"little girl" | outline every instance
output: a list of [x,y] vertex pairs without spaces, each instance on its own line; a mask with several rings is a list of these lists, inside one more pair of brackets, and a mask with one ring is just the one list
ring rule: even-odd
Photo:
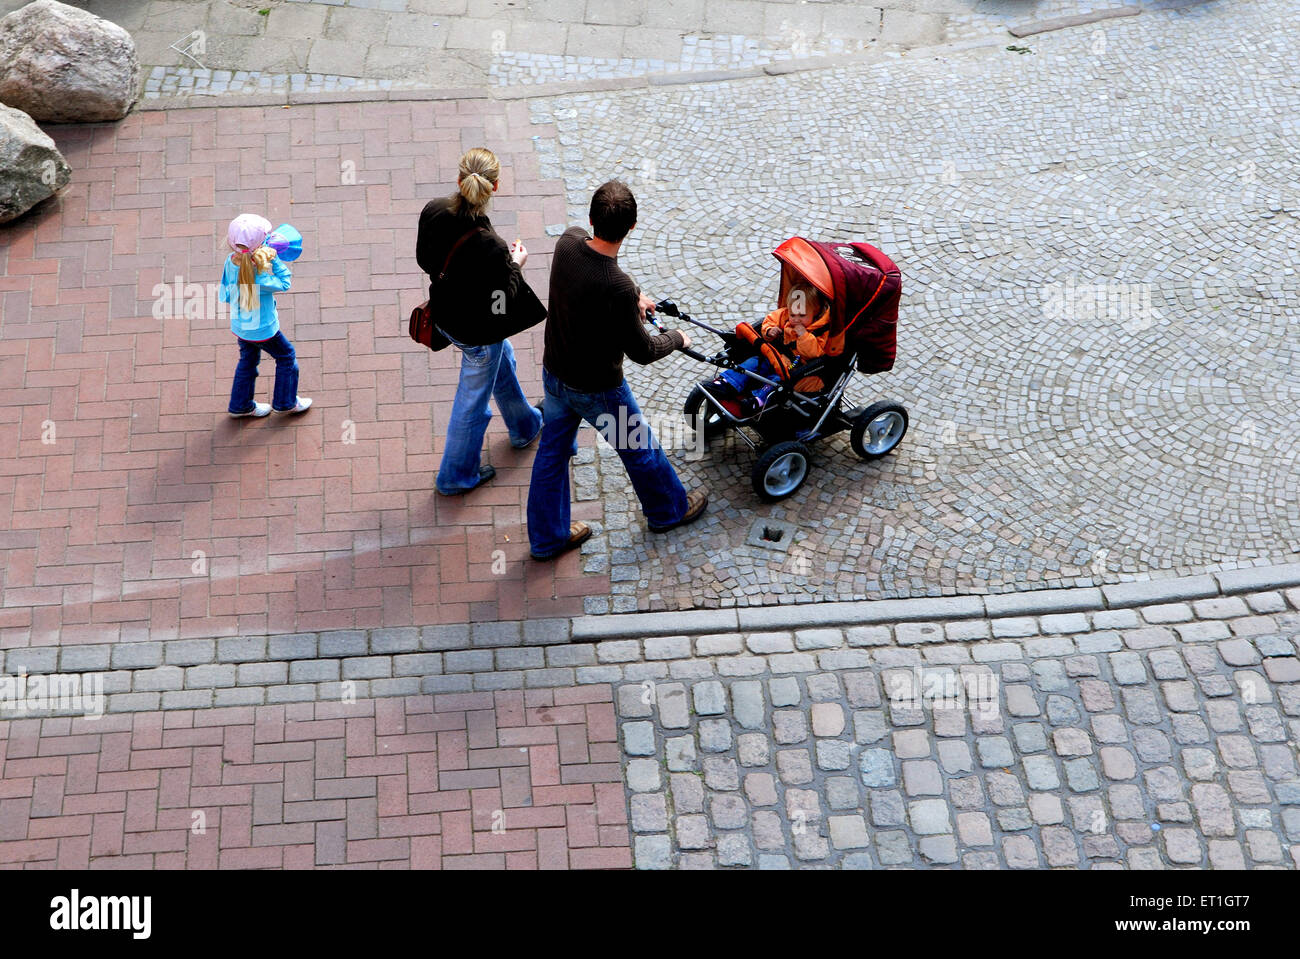
[[[272,413],[301,413],[311,406],[311,399],[297,396],[299,371],[293,346],[280,330],[274,292],[290,290],[291,271],[264,242],[272,229],[270,222],[258,215],[245,213],[237,217],[228,227],[228,244],[233,252],[225,262],[219,293],[220,302],[230,303],[231,328],[239,343],[240,357],[235,374],[228,411],[232,417],[263,417]],[[254,402],[254,390],[260,355],[264,351],[277,362],[272,404]]]

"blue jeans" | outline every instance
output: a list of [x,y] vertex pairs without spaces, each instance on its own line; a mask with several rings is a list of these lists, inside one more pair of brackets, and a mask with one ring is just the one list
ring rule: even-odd
[[[720,373],[720,378],[736,389],[737,393],[743,395],[752,392],[756,398],[763,400],[775,388],[767,386],[759,381],[735,371],[728,370]],[[738,366],[770,379],[777,378],[776,372],[768,361],[763,356],[756,356],[744,361]]]
[[542,427],[541,413],[528,402],[517,379],[514,351],[508,340],[484,346],[468,346],[451,339],[462,355],[461,369],[443,454],[436,482],[438,492],[453,494],[473,488],[478,484],[483,441],[491,415],[488,398],[493,398],[508,427],[511,445],[520,448],[528,445]]
[[[593,394],[570,389],[544,368],[545,401],[544,408],[545,423],[532,471],[526,517],[532,554],[544,558],[561,551],[569,539],[571,518],[569,458],[577,454],[576,434],[583,420],[602,430],[618,452],[650,525],[665,526],[678,522],[686,513],[688,496],[660,446],[642,420],[641,411],[625,379],[616,389]],[[617,424],[627,424],[626,435]],[[603,429],[612,420],[614,429]]]
[[255,407],[254,394],[255,384],[261,353],[265,352],[276,361],[276,369],[272,400],[272,408],[281,412],[296,408],[299,371],[294,348],[281,331],[267,340],[255,341],[238,338],[240,357],[235,373],[228,410],[234,414],[251,412]]

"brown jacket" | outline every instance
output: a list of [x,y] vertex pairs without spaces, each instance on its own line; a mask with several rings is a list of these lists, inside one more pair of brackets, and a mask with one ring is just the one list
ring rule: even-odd
[[544,367],[568,387],[579,392],[594,393],[617,389],[623,381],[623,357],[644,365],[668,355],[684,343],[678,331],[650,336],[639,316],[637,284],[618,267],[617,260],[593,250],[586,241],[590,238],[584,229],[573,226],[558,239],[553,253],[549,289],[549,313],[545,334]]

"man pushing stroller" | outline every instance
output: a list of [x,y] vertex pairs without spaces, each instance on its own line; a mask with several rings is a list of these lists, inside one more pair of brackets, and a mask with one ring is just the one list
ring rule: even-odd
[[687,492],[645,421],[623,374],[624,357],[645,365],[690,345],[690,338],[679,329],[650,337],[642,320],[656,306],[618,266],[618,252],[637,219],[636,200],[626,184],[611,180],[597,189],[590,204],[591,237],[580,227],[569,228],[557,241],[553,256],[543,362],[544,425],[530,483],[527,517],[531,556],[538,560],[549,560],[579,546],[592,535],[588,524],[571,521],[568,460],[577,453],[576,434],[583,420],[597,426],[605,418],[632,426],[629,434],[616,433],[613,443],[628,473],[651,532],[662,533],[697,520],[706,510],[709,495],[702,488]]

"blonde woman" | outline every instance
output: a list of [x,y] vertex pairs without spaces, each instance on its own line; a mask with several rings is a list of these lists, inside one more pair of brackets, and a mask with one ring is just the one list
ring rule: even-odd
[[443,495],[461,495],[489,481],[495,474],[494,467],[480,464],[484,436],[491,416],[489,397],[494,399],[508,429],[512,447],[527,448],[542,431],[542,412],[525,398],[517,377],[514,350],[506,337],[541,322],[547,313],[521,274],[528,253],[519,240],[511,246],[495,232],[487,215],[488,204],[499,187],[501,168],[497,157],[487,148],[473,148],[460,157],[456,192],[428,203],[420,216],[416,255],[418,264],[430,277],[430,304],[438,327],[461,352],[461,371],[435,488]]

